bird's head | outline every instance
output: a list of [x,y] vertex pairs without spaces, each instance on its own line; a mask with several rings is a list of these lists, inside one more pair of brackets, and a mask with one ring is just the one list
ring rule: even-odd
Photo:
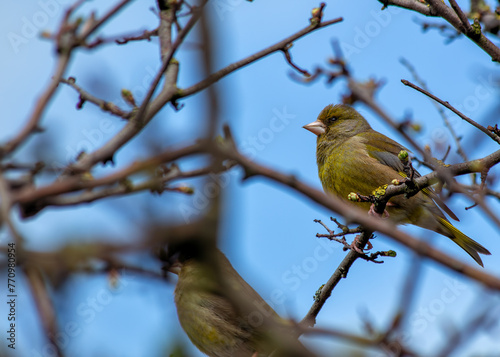
[[341,136],[353,136],[359,133],[367,130],[371,128],[367,121],[355,109],[348,105],[340,104],[335,105],[329,105],[324,108],[319,115],[316,121],[313,122],[302,127],[319,136],[324,136],[333,138]]

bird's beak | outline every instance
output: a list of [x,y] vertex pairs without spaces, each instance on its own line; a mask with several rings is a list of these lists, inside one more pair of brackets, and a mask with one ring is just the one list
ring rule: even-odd
[[315,121],[303,126],[304,129],[308,130],[313,133],[317,135],[319,135],[325,133],[326,129],[326,127],[321,121],[317,120]]

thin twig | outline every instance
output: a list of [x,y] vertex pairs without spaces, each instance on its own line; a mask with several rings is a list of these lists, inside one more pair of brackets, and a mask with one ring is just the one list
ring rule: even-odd
[[94,22],[89,25],[85,30],[85,32],[80,35],[82,40],[85,40],[91,35],[112,17],[122,9],[127,3],[131,2],[131,0],[122,0],[122,1],[118,3],[112,8],[103,16],[97,21]]
[[464,28],[463,32],[468,33],[470,33],[474,31],[468,19],[466,14],[464,13],[456,2],[455,0],[449,0],[449,2],[452,8],[459,18],[462,23],[464,27]]
[[74,89],[79,93],[80,97],[80,101],[78,105],[78,109],[81,109],[82,105],[86,101],[90,102],[94,104],[104,111],[120,117],[124,119],[128,119],[130,117],[131,113],[123,110],[113,103],[103,100],[92,95],[86,91],[76,84],[75,78],[71,77],[67,79],[61,78],[60,82],[68,85]]
[[[171,173],[169,172],[166,176],[143,181],[138,183],[122,183],[118,182],[118,185],[109,187],[95,188],[92,190],[87,190],[77,195],[70,195],[66,196],[60,195],[55,195],[37,200],[37,212],[42,209],[49,206],[72,206],[80,204],[93,202],[103,198],[107,198],[115,196],[128,195],[148,190],[156,192],[160,192],[163,190],[170,190],[165,185],[170,182],[178,180],[202,176],[213,173],[221,173],[222,171],[214,172],[213,165],[189,171],[184,172],[178,169]],[[194,192],[188,188],[181,190],[177,187],[172,189],[172,191],[189,194]],[[229,170],[232,166],[226,166],[223,171]]]
[[423,2],[412,0],[379,0],[385,7],[391,5],[400,7],[418,12],[426,16],[442,17],[456,29],[465,35],[491,56],[492,60],[496,62],[500,62],[500,49],[485,36],[479,28],[477,33],[475,29],[470,30],[466,30],[466,27],[460,18],[454,10],[446,5],[442,0],[428,0],[422,3]]
[[285,47],[282,51],[284,53],[285,57],[286,60],[289,65],[297,71],[304,75],[304,76],[309,77],[311,76],[309,72],[297,66],[293,61],[289,50],[291,46],[291,43],[290,46]]
[[146,113],[146,109],[156,89],[172,59],[175,53],[182,43],[187,35],[194,26],[202,14],[203,9],[208,0],[202,0],[200,5],[197,7],[192,9],[192,13],[191,17],[186,24],[182,30],[177,36],[175,40],[166,53],[162,57],[162,65],[160,69],[154,79],[134,119],[140,123],[144,120],[143,116],[144,117]]
[[58,357],[62,357],[63,353],[57,337],[59,332],[56,315],[52,300],[47,290],[47,287],[42,274],[35,266],[30,266],[24,268],[28,283],[31,290],[31,295],[35,302],[41,322],[46,336],[53,346]]
[[[177,77],[179,66],[178,62],[172,60],[173,56],[193,26],[194,26],[202,12],[202,9],[207,0],[204,0],[201,6],[194,11],[192,16],[181,32],[177,35],[176,39],[170,48],[168,52],[164,54],[162,65],[154,79],[143,102],[132,118],[123,129],[100,148],[93,152],[86,155],[69,167],[66,172],[72,174],[85,172],[98,162],[104,162],[113,161],[114,154],[118,150],[132,138],[139,133],[164,105],[170,101],[178,91],[177,86]],[[162,91],[154,101],[149,105],[151,98],[163,76],[166,78],[164,87]],[[163,22],[160,23],[169,26]],[[174,9],[169,10],[174,12]]]
[[342,17],[331,20],[322,22],[315,26],[311,25],[275,44],[246,58],[231,64],[224,68],[210,75],[201,81],[179,92],[179,98],[187,97],[196,93],[206,88],[229,74],[254,62],[275,52],[280,51],[289,44],[302,37],[321,28],[323,28],[343,21]]
[[447,108],[464,120],[484,133],[488,136],[495,141],[500,144],[500,137],[488,130],[483,126],[466,116],[455,108],[449,104],[449,102],[442,100],[425,90],[407,80],[403,79],[400,81],[405,85],[410,87],[424,94]]
[[445,357],[453,355],[455,351],[459,350],[466,342],[471,340],[473,335],[481,333],[487,325],[486,320],[497,322],[499,317],[498,311],[494,315],[495,309],[498,305],[498,301],[486,302],[484,296],[477,296],[475,300],[471,303],[469,308],[466,321],[461,320],[461,328],[453,330],[451,330],[442,348],[437,350],[435,356],[440,357]]
[[[457,148],[457,151],[464,161],[469,161],[469,160],[464,150],[461,145],[460,140],[457,135],[453,127],[449,121],[442,107],[437,104],[436,101],[432,101],[433,104],[438,112],[442,118],[445,125],[448,129],[454,140]],[[410,72],[417,83],[419,83],[422,88],[428,92],[429,91],[426,84],[419,76],[414,67],[410,62],[403,58],[400,61]]]
[[[111,161],[115,152],[139,132],[166,103],[173,100],[191,95],[202,90],[228,74],[282,48],[287,44],[307,34],[316,30],[342,21],[342,18],[332,20],[323,22],[315,26],[309,26],[306,28],[270,47],[214,73],[199,83],[184,90],[180,90],[176,87],[178,64],[171,62],[167,71],[165,88],[151,104],[148,109],[144,120],[138,124],[142,115],[141,110],[149,100],[146,97],[136,114],[118,134],[100,148],[93,152],[86,155],[68,168],[67,172],[77,173],[89,170],[95,163]],[[190,28],[194,25],[199,15],[192,17],[188,23],[177,37],[170,51],[165,56],[165,60],[172,58],[174,51],[178,47]],[[158,73],[157,80],[161,79],[162,70],[165,65],[164,61],[162,68]],[[150,88],[151,94],[153,89],[157,85],[156,79]]]
[[[309,311],[300,323],[305,327],[311,327],[315,325],[317,316],[334,289],[341,279],[346,277],[349,270],[359,256],[359,253],[352,248],[336,269],[325,285],[321,289],[319,296],[315,300]],[[371,231],[365,231],[357,238],[357,247],[361,250],[364,248],[372,234]]]
[[13,198],[13,201],[21,204],[26,203],[35,202],[43,198],[84,189],[115,184],[134,174],[142,171],[153,170],[163,163],[171,162],[180,158],[204,152],[205,142],[200,142],[177,150],[169,150],[146,160],[139,162],[135,162],[127,167],[102,178],[84,180],[77,176],[65,178],[64,180],[57,181],[48,185],[36,188],[34,187],[28,187],[17,192]]
[[61,53],[56,64],[56,68],[52,77],[50,83],[36,103],[35,107],[29,118],[27,123],[17,135],[3,146],[0,150],[0,156],[4,156],[10,154],[17,149],[20,145],[24,143],[29,136],[34,133],[40,131],[39,124],[43,115],[55,93],[61,79],[64,75],[70,60],[70,51]]
[[19,233],[11,219],[11,208],[13,204],[12,199],[12,194],[9,188],[8,183],[4,176],[3,172],[0,172],[0,227],[5,223],[10,231],[14,239],[17,244],[18,249],[22,249],[22,247],[24,240],[21,234]]
[[386,7],[391,5],[400,7],[420,13],[426,16],[435,16],[432,10],[425,2],[421,2],[416,0],[378,0],[384,5],[382,9],[384,10]]

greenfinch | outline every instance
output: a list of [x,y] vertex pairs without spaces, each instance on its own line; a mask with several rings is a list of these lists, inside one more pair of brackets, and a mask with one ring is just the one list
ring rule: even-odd
[[[216,249],[212,260],[206,259],[201,256],[194,256],[189,252],[182,252],[174,264],[168,270],[178,275],[178,279],[174,294],[174,298],[180,323],[182,327],[194,345],[205,354],[212,357],[229,357],[238,356],[245,357],[270,355],[275,349],[273,356],[293,357],[313,356],[298,340],[298,334],[293,330],[294,325],[289,321],[281,318],[257,292],[237,273],[223,253]],[[217,263],[218,269],[214,268]]]
[[[347,201],[369,210],[370,202],[353,202],[347,200],[350,192],[363,195],[371,195],[374,190],[393,181],[405,177],[404,166],[398,155],[402,150],[406,150],[403,146],[382,134],[372,129],[363,116],[349,105],[327,105],[315,121],[303,127],[317,135],[317,148],[316,153],[319,177],[325,191]],[[488,250],[453,226],[440,209],[438,205],[453,219],[458,220],[451,210],[441,201],[430,187],[409,198],[399,195],[390,199],[386,208],[389,218],[397,224],[411,224],[434,231],[449,238],[469,254],[479,265],[484,266],[479,254],[491,255]],[[421,176],[415,171],[415,177]]]

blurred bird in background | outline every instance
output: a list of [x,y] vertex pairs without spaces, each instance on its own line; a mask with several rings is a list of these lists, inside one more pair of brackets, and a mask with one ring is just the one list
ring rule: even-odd
[[210,357],[251,356],[269,356],[292,357],[315,356],[298,341],[298,334],[293,323],[280,317],[244,279],[237,273],[223,253],[216,248],[211,255],[199,251],[191,246],[180,251],[174,263],[170,266],[169,271],[179,275],[175,291],[175,302],[180,323],[194,345],[201,351]]

